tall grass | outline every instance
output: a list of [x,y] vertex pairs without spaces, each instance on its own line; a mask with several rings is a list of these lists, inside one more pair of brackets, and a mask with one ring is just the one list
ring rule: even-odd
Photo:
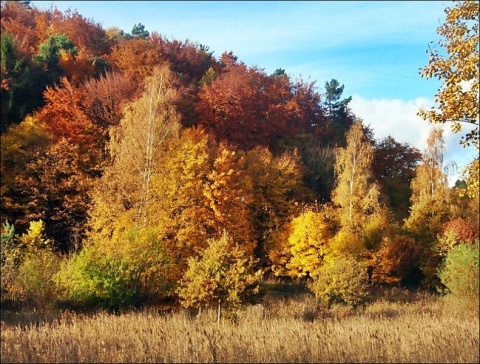
[[224,320],[217,326],[215,310],[203,310],[199,316],[184,310],[165,312],[152,309],[116,315],[101,313],[90,315],[69,313],[47,316],[2,317],[1,362],[479,362],[479,334],[478,317],[466,317],[449,310],[438,298],[425,295],[413,301],[393,302],[386,297],[359,311],[353,311],[337,306],[329,311],[319,307],[311,295],[304,294],[297,298],[266,297],[263,304],[251,306],[240,312],[235,321]]

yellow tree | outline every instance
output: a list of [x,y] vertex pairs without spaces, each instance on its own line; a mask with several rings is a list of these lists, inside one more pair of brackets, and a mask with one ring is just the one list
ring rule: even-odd
[[425,276],[424,283],[429,286],[433,286],[438,283],[437,274],[437,269],[440,262],[440,257],[435,252],[434,245],[441,228],[443,224],[449,220],[450,214],[450,205],[448,184],[446,175],[443,171],[443,153],[444,147],[443,130],[440,128],[433,128],[427,140],[427,147],[423,156],[423,163],[416,168],[416,174],[411,183],[412,194],[411,199],[412,204],[410,210],[410,215],[405,221],[405,227],[413,233],[418,244],[419,256],[419,263]]
[[[433,124],[451,122],[452,130],[457,133],[462,131],[462,124],[470,126],[470,131],[460,139],[460,143],[466,146],[473,144],[478,152],[479,146],[479,66],[480,62],[479,53],[479,1],[454,1],[453,6],[445,8],[446,22],[438,28],[437,32],[441,37],[437,44],[443,49],[443,53],[435,48],[431,49],[429,63],[421,72],[422,77],[429,78],[435,77],[445,81],[435,96],[435,101],[438,105],[438,108],[433,107],[429,110],[419,109],[419,115]],[[470,196],[478,196],[478,159],[467,168],[468,182],[472,187],[467,190]]]
[[334,245],[340,252],[361,252],[363,243],[362,238],[366,227],[369,226],[369,230],[373,229],[372,224],[381,223],[383,219],[376,219],[385,212],[379,202],[379,186],[374,182],[372,170],[373,147],[366,139],[361,121],[356,121],[346,134],[347,147],[337,149],[335,166],[336,178],[336,187],[332,194],[332,200],[338,207],[339,217],[341,228],[334,241]]
[[289,275],[295,278],[310,275],[320,268],[323,263],[324,258],[328,253],[328,247],[329,241],[333,235],[332,231],[331,212],[326,206],[319,211],[308,210],[292,220],[291,225],[291,233],[288,239],[288,247],[291,258],[286,265]]
[[117,220],[126,212],[130,220],[134,222],[136,227],[148,226],[150,222],[154,197],[152,193],[152,178],[162,169],[160,156],[166,140],[177,135],[179,126],[179,118],[173,105],[175,93],[172,83],[173,76],[167,66],[163,66],[156,69],[152,75],[146,80],[143,94],[126,107],[123,118],[118,126],[112,129],[110,147],[110,152],[112,159],[112,164],[107,168],[94,193],[94,201],[96,208],[92,209],[93,225],[101,229],[110,228],[114,225],[107,220]]
[[223,305],[230,309],[238,307],[244,302],[249,294],[254,294],[258,292],[258,284],[262,276],[262,271],[253,269],[255,262],[249,257],[245,255],[244,251],[235,244],[225,231],[219,238],[209,240],[208,245],[199,258],[192,257],[188,258],[188,269],[181,280],[178,292],[181,303],[184,307],[199,307],[203,305],[219,305]]

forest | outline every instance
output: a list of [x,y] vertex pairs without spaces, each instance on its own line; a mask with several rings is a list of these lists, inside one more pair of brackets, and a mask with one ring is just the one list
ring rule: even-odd
[[[265,280],[272,279],[300,285],[328,309],[338,304],[353,308],[364,307],[376,291],[389,286],[439,294],[453,294],[478,312],[479,197],[477,158],[452,188],[447,184],[448,166],[443,163],[444,141],[441,123],[456,119],[476,125],[476,129],[458,142],[478,146],[478,3],[466,1],[447,8],[447,23],[438,29],[451,56],[447,61],[433,49],[422,76],[448,80],[436,96],[441,109],[419,112],[433,124],[423,152],[392,137],[376,140],[372,129],[349,110],[350,97],[343,94],[344,84],[333,78],[322,85],[287,74],[281,67],[269,75],[259,66],[246,66],[231,50],[216,57],[208,45],[169,39],[139,23],[128,33],[118,28],[106,28],[71,9],[62,13],[54,7],[42,12],[27,1],[1,1],[1,302],[2,308],[66,308],[76,310],[120,310],[167,305],[196,309],[221,306],[225,314],[260,301]],[[458,82],[471,80],[471,92],[458,97]],[[476,20],[476,27],[467,30],[469,20]],[[451,44],[461,44],[462,50],[451,50]]]

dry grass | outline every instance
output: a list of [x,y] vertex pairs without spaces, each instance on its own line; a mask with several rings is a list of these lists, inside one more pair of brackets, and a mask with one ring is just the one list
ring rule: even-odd
[[239,313],[236,323],[225,320],[217,327],[216,314],[213,310],[204,310],[200,316],[194,316],[186,311],[163,313],[153,309],[128,313],[118,316],[102,313],[91,315],[64,313],[56,317],[52,316],[32,319],[27,317],[17,318],[13,324],[11,317],[2,317],[1,362],[473,362],[479,362],[479,328],[478,317],[467,318],[449,311],[440,300],[425,295],[414,301],[392,302],[386,298],[371,304],[365,310],[354,312],[339,306],[328,312],[317,307],[315,300],[308,294],[292,299],[267,297],[262,305],[251,306]]

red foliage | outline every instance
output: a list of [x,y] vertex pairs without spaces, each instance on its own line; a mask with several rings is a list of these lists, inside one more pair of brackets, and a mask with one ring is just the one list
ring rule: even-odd
[[443,236],[447,234],[447,232],[454,232],[459,240],[468,243],[473,243],[477,239],[479,239],[479,232],[477,227],[473,224],[467,221],[460,217],[450,220],[443,225],[441,231],[441,235]]
[[256,68],[247,68],[244,63],[236,63],[236,58],[229,54],[223,54],[221,61],[224,67],[219,75],[211,83],[203,85],[199,92],[199,101],[196,107],[200,123],[213,131],[217,138],[221,140],[227,140],[246,150],[258,145],[267,146],[274,148],[278,139],[291,137],[305,130],[311,122],[305,112],[308,101],[301,92],[309,93],[303,86],[295,88],[290,84],[288,77],[277,77],[267,76],[263,71]]
[[48,87],[44,93],[46,104],[39,112],[38,116],[46,122],[47,130],[53,134],[57,139],[66,138],[69,142],[90,144],[96,139],[94,126],[85,114],[83,106],[85,98],[85,94],[82,89],[73,86],[66,78],[62,78],[60,86],[55,86],[54,88]]

